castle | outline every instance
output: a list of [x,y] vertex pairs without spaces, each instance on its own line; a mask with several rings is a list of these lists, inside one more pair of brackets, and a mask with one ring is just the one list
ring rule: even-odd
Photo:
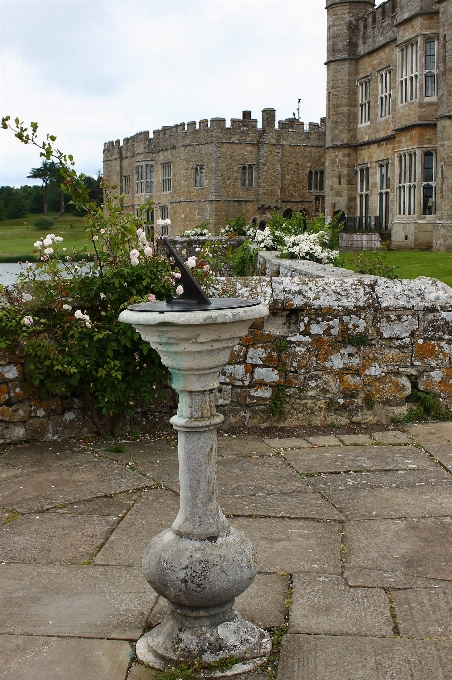
[[249,223],[253,220],[257,224],[268,217],[273,208],[289,216],[293,210],[304,211],[311,216],[324,213],[324,194],[325,120],[305,126],[294,117],[275,124],[275,109],[267,108],[262,111],[262,126],[258,129],[257,120],[251,117],[251,112],[244,111],[241,118],[232,119],[228,128],[224,118],[200,119],[198,127],[194,121],[155,130],[152,137],[145,131],[123,140],[104,144],[104,178],[111,184],[119,185],[124,196],[122,209],[136,211],[148,198],[153,201],[154,215],[149,215],[150,220],[169,218],[179,232],[202,222],[208,222],[211,231],[218,232],[227,220],[234,220],[241,212]]
[[382,232],[390,232],[394,248],[416,248],[452,251],[452,35],[452,0],[388,0],[375,8],[373,0],[327,0],[328,24],[327,49],[326,211],[327,219],[341,210],[358,230],[366,231],[376,223]]
[[104,178],[122,189],[124,209],[136,211],[148,198],[153,201],[155,215],[149,215],[149,220],[170,218],[178,231],[206,221],[214,232],[240,213],[255,223],[266,219],[273,208],[288,216],[292,210],[302,210],[311,216],[324,213],[328,220],[341,211],[346,217],[346,229],[363,232],[376,230],[389,235],[395,248],[419,248],[452,251],[452,37],[452,0],[388,0],[376,7],[374,0],[327,0],[328,25],[327,44],[327,115],[318,124],[310,123],[307,128],[294,117],[276,123],[275,109],[263,109],[261,128],[246,110],[240,119],[232,119],[228,128],[224,117],[161,128],[150,137],[148,131],[104,145]]

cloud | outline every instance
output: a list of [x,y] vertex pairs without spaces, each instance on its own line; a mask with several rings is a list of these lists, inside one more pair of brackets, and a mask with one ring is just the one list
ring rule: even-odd
[[[277,108],[277,119],[291,116],[301,98],[301,114],[304,121],[318,120],[325,110],[325,74],[326,12],[317,0],[153,0],[2,0],[1,5],[2,113],[38,121],[41,129],[57,135],[60,148],[75,155],[79,169],[93,174],[101,167],[103,142],[179,122],[217,116],[238,118],[244,109],[252,109],[253,116],[259,118],[261,109],[270,106]],[[31,167],[39,164],[39,158],[24,147],[2,131],[0,183],[20,185]]]

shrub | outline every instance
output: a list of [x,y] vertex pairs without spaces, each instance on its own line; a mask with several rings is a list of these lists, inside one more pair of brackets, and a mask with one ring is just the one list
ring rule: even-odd
[[291,217],[285,218],[276,211],[273,211],[267,226],[263,231],[256,229],[247,231],[260,250],[277,250],[280,257],[294,259],[306,259],[324,264],[337,262],[338,252],[333,249],[333,245],[337,243],[339,233],[342,227],[337,216],[329,224],[325,225],[323,216],[310,219],[302,212],[294,212]]
[[232,271],[235,276],[254,276],[257,272],[257,260],[258,250],[250,247],[251,243],[252,242],[246,241],[234,251],[232,255]]
[[396,270],[398,267],[389,263],[384,254],[380,253],[375,253],[359,252],[354,254],[352,259],[351,268],[358,273],[383,277],[391,279],[397,279],[398,277]]
[[[31,133],[17,121],[12,129],[22,142],[39,146],[44,157],[56,159],[65,180],[62,186],[71,197],[75,207],[87,213],[87,239],[95,250],[92,266],[87,264],[87,244],[80,250],[67,251],[62,238],[49,233],[34,244],[38,260],[36,266],[25,265],[18,280],[18,291],[0,310],[0,348],[11,353],[21,351],[24,356],[24,376],[33,394],[41,398],[54,394],[79,397],[91,415],[98,431],[106,435],[104,416],[130,412],[139,404],[152,402],[168,384],[168,375],[157,354],[130,325],[119,323],[118,314],[129,304],[150,299],[165,299],[168,295],[183,292],[178,289],[178,271],[173,272],[167,259],[156,254],[146,235],[145,213],[151,206],[145,203],[139,216],[120,212],[120,197],[113,187],[104,186],[105,198],[103,207],[91,201],[82,176],[73,171],[73,159],[54,148],[55,137],[49,135],[40,145],[36,140],[38,125],[31,123]],[[10,128],[7,117],[1,124]]]
[[193,229],[189,230],[182,231],[179,236],[187,237],[210,236],[209,226],[209,222],[202,222],[194,227]]
[[225,225],[220,231],[220,236],[248,236],[248,230],[246,222],[244,215],[241,212],[233,221],[229,222],[225,219]]
[[54,222],[51,218],[41,217],[36,220],[35,219],[34,225],[36,229],[41,230],[47,230],[51,228],[54,224]]
[[444,408],[440,401],[437,397],[414,388],[406,400],[407,403],[413,404],[403,419],[403,422],[413,422],[437,420],[444,421],[448,421],[452,420],[452,413]]

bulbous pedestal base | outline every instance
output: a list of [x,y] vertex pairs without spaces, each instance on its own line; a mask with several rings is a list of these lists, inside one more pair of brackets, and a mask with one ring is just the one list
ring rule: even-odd
[[271,648],[271,641],[267,633],[244,619],[233,608],[235,597],[248,588],[258,571],[254,546],[243,533],[228,526],[224,534],[199,540],[179,536],[172,530],[165,530],[152,539],[143,556],[143,571],[148,581],[156,591],[168,599],[172,610],[159,626],[143,636],[137,643],[137,657],[157,669],[183,661],[199,659],[206,663],[231,657],[242,661],[227,671],[227,675],[233,675],[250,670],[263,662]]
[[200,616],[199,610],[192,612],[192,620],[188,615],[188,607],[182,615],[180,609],[174,608],[157,627],[140,638],[137,643],[136,652],[138,658],[152,667],[159,669],[185,661],[200,659],[205,663],[233,657],[240,660],[226,671],[210,672],[206,671],[204,677],[220,677],[237,675],[252,670],[263,663],[271,650],[272,642],[267,633],[244,619],[231,606],[220,612],[215,608],[204,610],[204,616]]

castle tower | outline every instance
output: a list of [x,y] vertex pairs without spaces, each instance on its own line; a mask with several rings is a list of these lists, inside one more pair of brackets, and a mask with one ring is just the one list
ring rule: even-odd
[[448,0],[437,0],[440,15],[438,44],[439,48],[438,79],[437,149],[437,223],[434,235],[433,249],[441,251],[452,251],[452,41],[451,37],[452,23],[452,2]]
[[327,16],[327,119],[326,142],[326,203],[325,208],[327,221],[331,218],[336,211],[342,211],[346,214],[354,214],[356,203],[356,177],[355,173],[356,157],[357,88],[356,86],[357,74],[358,20],[375,6],[375,0],[326,0]]

